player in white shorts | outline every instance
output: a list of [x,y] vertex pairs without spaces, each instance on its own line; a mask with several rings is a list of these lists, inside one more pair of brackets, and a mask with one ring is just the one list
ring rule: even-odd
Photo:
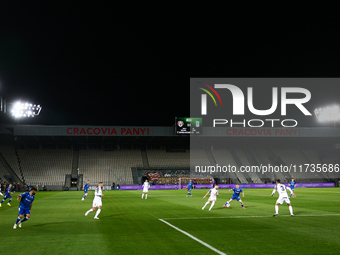
[[209,193],[210,195],[210,196],[208,200],[202,208],[203,211],[205,207],[211,202],[212,202],[211,207],[210,205],[209,211],[211,210],[215,203],[217,199],[218,194],[219,196],[218,185],[215,185],[215,187],[209,190],[205,196],[203,198],[204,200]]
[[102,194],[102,190],[103,184],[101,181],[98,186],[95,190],[95,196],[94,196],[92,208],[85,213],[85,217],[86,216],[91,212],[95,211],[98,206],[98,209],[95,215],[94,219],[100,219],[97,216],[100,214],[102,206],[102,196],[104,196],[104,194]]
[[145,193],[145,199],[147,199],[147,197],[148,189],[150,188],[150,184],[147,179],[146,181],[145,179],[145,181],[142,186],[143,187],[143,191],[141,199],[143,199]]
[[276,182],[276,184],[273,191],[271,195],[272,196],[274,195],[276,191],[279,193],[279,197],[276,202],[275,207],[275,214],[272,216],[276,216],[280,213],[278,213],[279,209],[279,204],[283,204],[284,201],[287,205],[288,205],[291,216],[294,216],[293,211],[289,197],[286,190],[288,189],[295,199],[296,196],[291,189],[291,188],[284,186],[286,185],[280,184],[280,180],[278,179]]
[[4,196],[1,192],[1,183],[0,186],[0,196]]

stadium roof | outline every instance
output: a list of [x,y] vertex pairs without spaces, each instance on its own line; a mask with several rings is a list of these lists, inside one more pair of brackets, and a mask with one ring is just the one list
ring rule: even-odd
[[[2,124],[0,127],[0,134],[10,134],[16,136],[40,136],[83,137],[165,137],[182,137],[186,135],[176,135],[174,127],[150,126],[90,126],[68,125],[53,126],[41,125],[6,125]],[[223,127],[203,127],[202,132],[202,136],[213,137],[279,137],[340,137],[340,128],[300,128],[296,127],[292,128],[253,128]]]
[[[55,126],[29,125],[10,125],[0,124],[0,143],[5,144],[12,144],[14,140],[22,144],[91,144],[95,145],[126,144],[132,145],[136,144],[169,144],[181,146],[190,144],[190,135],[176,135],[173,127],[159,127],[151,126],[147,127],[135,126]],[[278,139],[289,143],[295,140],[308,140],[329,141],[335,143],[340,143],[340,128],[293,128],[289,129],[267,128],[220,128],[203,128],[201,138],[208,139],[212,142],[220,140],[221,138],[226,139],[231,143],[244,141],[246,143],[253,143],[255,139],[259,141],[277,140]]]

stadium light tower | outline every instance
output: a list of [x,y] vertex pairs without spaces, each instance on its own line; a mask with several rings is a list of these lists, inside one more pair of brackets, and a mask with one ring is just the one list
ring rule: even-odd
[[40,114],[42,107],[39,105],[34,104],[26,102],[22,102],[18,101],[18,102],[11,104],[10,111],[11,115],[15,118],[25,118],[34,117]]
[[0,112],[6,113],[6,100],[4,100],[0,95]]
[[333,122],[334,128],[336,122],[340,121],[340,107],[337,105],[332,105],[334,106],[330,106],[322,108],[318,108],[314,110],[315,115],[320,122],[325,123]]

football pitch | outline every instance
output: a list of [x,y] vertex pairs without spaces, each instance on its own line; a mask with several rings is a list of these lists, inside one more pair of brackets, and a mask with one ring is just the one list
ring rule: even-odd
[[32,208],[30,219],[22,224],[22,228],[12,229],[17,217],[19,201],[14,200],[19,193],[14,193],[11,207],[7,206],[7,200],[0,209],[1,254],[20,254],[24,253],[41,254],[185,254],[314,254],[340,254],[340,188],[298,188],[294,190],[298,198],[291,198],[295,216],[291,218],[287,204],[280,205],[279,217],[273,217],[277,193],[271,198],[272,189],[244,189],[245,195],[243,201],[246,209],[242,209],[238,201],[233,201],[230,208],[221,207],[233,194],[222,188],[215,205],[209,212],[210,204],[202,211],[202,207],[207,200],[202,198],[207,190],[192,190],[193,197],[186,197],[186,190],[149,190],[148,199],[141,200],[141,191],[103,191],[103,207],[98,220],[93,219],[94,211],[85,217],[85,212],[92,207],[93,191],[89,191],[89,196],[81,202],[83,191],[37,192]]

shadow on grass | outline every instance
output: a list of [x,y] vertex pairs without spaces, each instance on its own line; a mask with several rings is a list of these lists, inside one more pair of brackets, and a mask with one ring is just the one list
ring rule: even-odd
[[[52,226],[59,225],[68,224],[72,224],[75,222],[73,221],[67,221],[63,222],[49,222],[31,225],[30,228],[42,227],[43,226]],[[29,223],[23,223],[22,225],[23,227],[27,224],[28,225]]]
[[104,218],[115,218],[123,215],[127,215],[125,214],[111,214],[113,215],[99,216],[101,215],[97,216],[101,219]]

